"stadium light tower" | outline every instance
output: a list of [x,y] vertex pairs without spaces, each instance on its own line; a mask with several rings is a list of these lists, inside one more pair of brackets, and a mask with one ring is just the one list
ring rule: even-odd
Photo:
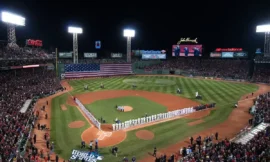
[[129,29],[125,29],[123,33],[124,37],[127,37],[127,62],[130,63],[131,61],[131,38],[134,37],[135,37],[135,30]]
[[73,34],[73,60],[74,64],[77,64],[78,62],[78,34],[82,34],[83,33],[83,29],[78,27],[68,27],[68,32]]
[[18,47],[18,45],[16,43],[16,38],[15,27],[18,26],[25,26],[25,18],[19,15],[14,14],[9,12],[4,11],[2,12],[1,13],[1,20],[5,23],[7,24],[7,31],[8,43],[8,47]]
[[264,49],[264,57],[270,57],[270,24],[268,25],[259,25],[256,27],[256,31],[257,33],[261,33],[261,32],[265,33]]

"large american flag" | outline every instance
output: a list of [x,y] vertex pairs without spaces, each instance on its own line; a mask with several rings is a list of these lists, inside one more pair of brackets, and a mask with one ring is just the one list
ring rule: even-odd
[[128,75],[133,73],[132,70],[132,64],[67,64],[69,65],[65,65],[65,78],[77,78],[92,77],[105,76],[124,75]]

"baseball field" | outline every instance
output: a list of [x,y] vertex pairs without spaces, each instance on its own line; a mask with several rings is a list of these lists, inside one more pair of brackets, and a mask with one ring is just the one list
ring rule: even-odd
[[[246,101],[245,95],[255,92],[255,95],[263,91],[260,86],[253,84],[240,83],[191,78],[162,76],[128,76],[124,77],[99,78],[75,80],[69,80],[62,83],[68,90],[57,96],[52,96],[49,103],[50,123],[49,122],[51,139],[55,144],[55,152],[65,159],[70,159],[72,149],[81,150],[81,141],[85,140],[88,147],[89,141],[99,138],[99,153],[105,158],[101,161],[110,162],[116,162],[121,160],[125,157],[130,157],[135,156],[143,161],[149,161],[152,157],[148,154],[152,153],[154,145],[158,148],[158,152],[167,154],[177,152],[182,147],[188,145],[187,138],[200,132],[211,135],[215,131],[220,131],[221,138],[234,136],[239,129],[246,124],[249,116],[246,112],[248,107],[252,105],[251,101]],[[78,108],[74,102],[71,96],[77,97],[96,118],[106,120],[101,129],[109,132],[112,124],[116,118],[122,121],[141,117],[146,114],[151,115],[187,107],[199,105],[201,103],[216,103],[216,108],[211,110],[205,110],[173,120],[157,123],[144,125],[130,129],[113,132],[111,135],[102,134],[103,138],[100,138],[100,133]],[[239,101],[239,105],[238,116],[231,117],[230,115],[234,109],[234,104]],[[112,156],[111,149],[113,145],[117,145],[119,149],[118,157]],[[116,110],[116,105],[121,106],[125,106],[125,112]],[[196,91],[202,96],[202,100],[195,99]],[[181,89],[182,93],[177,95],[177,88]],[[89,89],[85,90],[83,85],[88,85]],[[229,120],[231,121],[222,127],[222,124]],[[103,84],[105,88],[101,89],[99,84]],[[224,129],[223,133],[219,128],[218,125]],[[131,86],[136,84],[136,88]],[[245,106],[245,110],[240,108]]]

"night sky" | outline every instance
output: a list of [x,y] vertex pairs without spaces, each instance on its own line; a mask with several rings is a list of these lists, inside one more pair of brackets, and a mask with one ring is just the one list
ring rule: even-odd
[[[204,45],[205,56],[210,54],[208,53],[218,47],[241,47],[253,54],[256,48],[263,48],[264,34],[255,32],[256,25],[270,23],[270,1],[228,1],[190,1],[186,2],[182,1],[173,1],[169,3],[165,1],[142,2],[136,1],[111,2],[103,1],[96,2],[91,0],[77,1],[70,0],[62,1],[28,0],[9,1],[0,0],[0,10],[10,11],[21,15],[26,18],[26,27],[16,27],[17,40],[19,45],[24,46],[26,39],[39,39],[43,40],[44,48],[51,49],[58,47],[59,51],[72,51],[72,35],[66,32],[69,25],[81,26],[85,32],[79,36],[79,52],[91,52],[95,51],[94,41],[98,40],[102,40],[102,49],[114,52],[125,52],[126,48],[126,40],[123,36],[123,28],[132,28],[136,30],[136,37],[132,39],[132,49],[156,50],[169,49],[182,37],[198,38],[199,43]],[[0,40],[7,40],[5,24],[0,22]]]

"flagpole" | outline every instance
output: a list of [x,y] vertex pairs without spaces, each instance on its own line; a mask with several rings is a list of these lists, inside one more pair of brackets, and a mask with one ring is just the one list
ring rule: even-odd
[[55,51],[56,57],[56,75],[58,78],[58,51],[57,47]]

